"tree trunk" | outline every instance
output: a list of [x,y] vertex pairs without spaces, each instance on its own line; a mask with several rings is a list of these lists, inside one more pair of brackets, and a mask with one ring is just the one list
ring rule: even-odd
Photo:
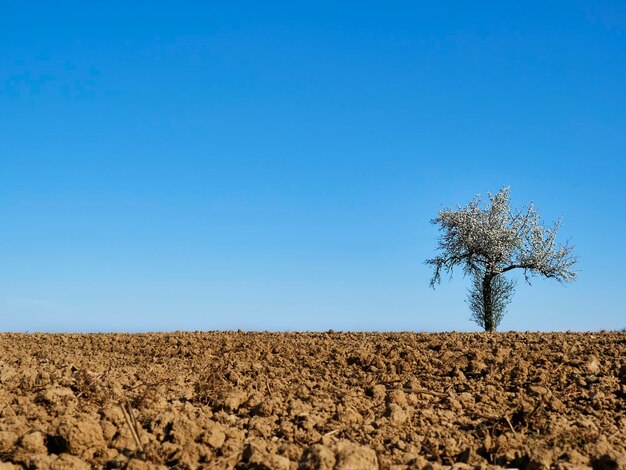
[[491,281],[493,277],[490,273],[486,273],[483,279],[482,288],[484,315],[484,327],[485,331],[490,332],[495,330],[494,320],[493,316],[492,293]]

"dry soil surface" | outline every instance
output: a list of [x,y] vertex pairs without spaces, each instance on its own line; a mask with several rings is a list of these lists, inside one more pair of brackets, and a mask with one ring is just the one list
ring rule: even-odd
[[518,467],[523,468],[626,468],[626,333],[575,334],[571,333],[426,334],[310,333],[185,332],[166,334],[0,334],[0,463],[0,470],[19,467],[60,469],[85,468],[349,469]]

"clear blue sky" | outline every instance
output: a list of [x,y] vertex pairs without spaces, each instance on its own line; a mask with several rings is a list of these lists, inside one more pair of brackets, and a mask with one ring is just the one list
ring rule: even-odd
[[534,200],[547,221],[564,216],[562,235],[578,247],[580,280],[569,286],[538,280],[530,287],[520,283],[501,330],[596,330],[626,327],[624,234],[626,230],[626,3],[620,0],[546,2],[316,2],[10,2],[3,5],[0,20],[0,331],[114,331],[239,329],[278,330],[476,330],[464,301],[468,280],[459,275],[434,291],[427,286],[431,273],[422,261],[435,253],[437,230],[428,223],[441,207],[468,202],[474,194],[510,185],[515,206]]

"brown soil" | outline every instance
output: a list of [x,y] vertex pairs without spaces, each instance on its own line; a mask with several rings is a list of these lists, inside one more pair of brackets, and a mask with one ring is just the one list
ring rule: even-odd
[[464,468],[499,466],[525,468],[626,468],[626,333],[572,334],[503,333],[497,334],[238,333],[234,332],[80,335],[0,334],[0,463],[0,468],[147,468],[326,469],[419,468],[449,466]]

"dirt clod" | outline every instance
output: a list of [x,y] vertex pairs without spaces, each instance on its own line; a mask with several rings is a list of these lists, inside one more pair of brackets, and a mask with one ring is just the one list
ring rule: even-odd
[[299,470],[333,470],[335,466],[336,460],[334,451],[328,447],[320,444],[316,444],[304,450],[299,465]]
[[400,333],[308,333],[182,332],[166,334],[58,334],[0,334],[0,470],[17,468],[86,469],[277,469],[281,470],[434,469],[456,470],[510,468],[539,469],[626,469],[626,333],[578,334],[574,333],[422,334]]
[[26,434],[21,440],[21,444],[22,448],[26,451],[34,454],[41,453],[47,453],[47,449],[44,442],[44,438],[41,432],[37,431]]
[[67,442],[67,447],[70,453],[74,455],[82,455],[83,452],[91,448],[99,448],[105,445],[102,429],[96,417],[88,414],[84,414],[74,418],[65,419],[59,426],[58,435]]
[[375,451],[367,447],[363,446],[347,441],[341,441],[336,446],[335,454],[336,458],[335,470],[364,470],[378,468],[378,459]]

